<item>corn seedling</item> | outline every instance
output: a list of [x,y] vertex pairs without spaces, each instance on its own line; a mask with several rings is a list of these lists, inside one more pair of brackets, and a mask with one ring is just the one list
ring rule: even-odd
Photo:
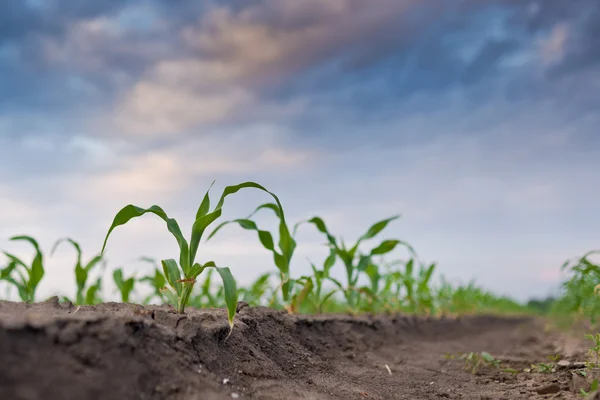
[[[207,240],[210,240],[220,229],[229,224],[234,223],[238,224],[243,229],[257,232],[259,240],[263,247],[272,253],[274,261],[280,275],[280,287],[284,303],[290,312],[291,303],[290,293],[294,284],[290,277],[290,265],[296,246],[296,241],[292,236],[286,222],[283,208],[275,196],[277,204],[273,203],[266,203],[261,205],[245,219],[238,219],[221,223],[209,236]],[[251,219],[256,213],[263,209],[268,209],[272,211],[278,219],[279,242],[276,249],[273,235],[268,231],[259,229],[255,221]]]
[[130,296],[134,288],[136,281],[135,277],[124,278],[123,271],[121,268],[119,268],[113,271],[113,279],[121,296],[121,301],[125,303],[129,303]]
[[35,292],[44,274],[43,255],[36,240],[28,236],[15,236],[8,239],[11,241],[25,241],[29,243],[34,247],[35,253],[33,261],[28,265],[18,257],[8,252],[4,252],[5,256],[9,259],[8,265],[0,271],[0,280],[4,280],[16,288],[22,301],[31,302],[35,301]]
[[536,371],[543,374],[547,374],[556,372],[556,363],[561,359],[560,355],[555,355],[553,356],[548,356],[548,359],[552,362],[548,363],[543,362],[536,364],[532,364],[530,369],[525,370],[525,372],[529,372]]
[[587,368],[600,368],[600,333],[596,333],[595,335],[589,334],[584,335],[585,338],[592,341],[595,344],[589,348],[588,352],[590,356],[591,360],[587,362]]
[[[487,365],[496,368],[500,368],[500,361],[493,357],[490,353],[483,351],[484,352],[479,352],[459,353],[458,358],[465,361],[465,365],[464,369],[472,374],[476,374],[480,369],[482,367]],[[447,354],[444,358],[451,359],[455,358],[452,354]]]
[[68,238],[64,238],[57,241],[54,245],[51,251],[51,255],[53,255],[58,247],[63,242],[71,243],[76,252],[76,262],[74,270],[76,282],[76,289],[75,304],[79,305],[96,303],[96,295],[99,288],[98,282],[90,287],[86,287],[90,273],[95,267],[99,265],[102,260],[102,256],[98,255],[92,258],[88,263],[84,264],[82,262],[82,251],[80,245],[72,239]]
[[556,302],[553,308],[554,313],[572,315],[576,318],[584,318],[590,320],[590,322],[595,323],[600,312],[600,297],[598,291],[600,280],[600,265],[594,264],[589,257],[595,254],[600,254],[600,249],[586,253],[581,257],[574,260],[568,260],[562,265],[561,270],[569,269],[572,275],[570,279],[563,283],[563,296]]
[[[375,237],[392,221],[400,217],[394,215],[393,217],[380,221],[371,226],[351,247],[347,247],[342,238],[339,240],[329,232],[323,220],[319,217],[315,217],[305,222],[313,224],[317,230],[325,235],[328,241],[328,245],[342,261],[345,267],[347,280],[347,285],[342,288],[349,306],[353,310],[357,309],[358,298],[360,294],[366,294],[370,296],[372,294],[370,288],[357,288],[360,273],[364,271],[371,262],[371,258],[375,256],[380,256],[389,253],[397,246],[401,244],[413,250],[408,244],[399,240],[385,240],[375,247],[366,255],[359,254],[359,246],[364,241]],[[299,223],[294,230],[295,231]]]
[[195,262],[199,244],[206,229],[222,215],[222,209],[226,197],[245,188],[255,188],[270,194],[281,208],[278,198],[262,186],[253,182],[246,182],[232,186],[227,186],[224,190],[219,201],[214,209],[210,211],[209,187],[197,211],[189,242],[184,237],[177,221],[169,217],[161,207],[154,205],[146,209],[131,205],[126,206],[118,212],[107,233],[102,250],[103,254],[109,237],[116,227],[123,225],[133,219],[148,213],[156,215],[166,223],[168,231],[175,237],[179,247],[179,262],[174,259],[165,259],[161,260],[164,274],[170,287],[165,287],[162,291],[167,298],[174,306],[178,313],[183,313],[191,295],[197,277],[208,268],[215,268],[221,277],[223,283],[225,302],[227,307],[230,332],[233,327],[233,321],[235,316],[237,303],[237,294],[236,283],[228,267],[218,267],[213,260],[202,264]]
[[[404,299],[403,309],[412,313],[423,313],[434,314],[435,310],[435,300],[430,286],[430,282],[437,264],[423,265],[414,257],[405,262],[400,261],[396,261],[390,264],[391,266],[400,265],[404,265],[404,270],[397,271],[397,284],[396,297]],[[419,270],[415,274],[415,262],[419,263]]]
[[[335,263],[337,256],[335,249],[330,249],[330,253],[323,263],[323,269],[318,269],[310,260],[311,267],[313,271],[314,287],[314,301],[313,301],[317,313],[322,314],[325,303],[339,290],[337,289],[330,290],[327,294],[323,294],[324,284],[327,280],[336,282],[330,275],[330,271]],[[342,286],[338,281],[337,285]]]

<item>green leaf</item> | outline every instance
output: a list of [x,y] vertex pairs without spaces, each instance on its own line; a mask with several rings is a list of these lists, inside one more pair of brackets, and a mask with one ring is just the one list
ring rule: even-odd
[[487,362],[491,362],[495,361],[495,358],[489,353],[484,351],[482,352],[481,353],[481,357]]
[[188,242],[186,241],[176,220],[169,217],[161,207],[154,205],[147,209],[144,209],[130,204],[126,206],[118,212],[113,221],[105,238],[101,253],[103,254],[109,237],[113,230],[117,227],[125,224],[131,220],[139,217],[147,213],[151,213],[164,220],[170,233],[176,238],[180,251],[180,264],[184,272],[188,270],[190,265],[189,248]]
[[400,242],[399,240],[385,240],[378,246],[371,250],[370,254],[371,256],[376,255],[381,255],[386,254],[392,251]]
[[173,307],[177,309],[178,307],[179,300],[178,295],[173,292],[171,288],[165,287],[161,289],[160,288],[160,293],[166,297],[169,302],[173,305]]
[[247,218],[248,219],[252,218],[259,210],[264,209],[270,209],[274,212],[278,219],[281,219],[282,214],[281,213],[278,205],[273,203],[266,203],[257,207]]
[[281,209],[281,205],[277,196],[262,186],[254,182],[245,182],[240,184],[226,187],[223,192],[221,197],[217,205],[213,211],[196,219],[192,227],[189,258],[192,264],[195,259],[200,241],[204,232],[210,224],[211,224],[222,215],[222,209],[226,197],[237,192],[242,189],[247,188],[253,188],[261,190],[271,195],[276,201]]
[[237,223],[241,227],[246,230],[251,230],[257,232],[259,239],[261,243],[267,250],[274,251],[274,242],[271,233],[267,231],[261,230],[258,228],[255,222],[249,219],[235,219],[237,220],[228,221],[221,223],[209,236],[206,240],[210,240],[217,232],[219,230],[226,225],[232,223]]
[[182,296],[183,285],[177,281],[181,280],[181,273],[176,261],[173,259],[168,259],[166,260],[161,260],[164,275],[167,280],[169,284],[175,291],[178,296]]
[[[319,217],[314,217],[309,220],[305,222],[311,223],[316,227],[318,231],[326,235],[327,238],[330,245],[337,249],[338,247],[335,237],[329,233],[324,221]],[[297,226],[299,225],[298,223]]]
[[196,219],[197,219],[207,214],[210,210],[210,200],[209,193],[215,182],[216,181],[213,181],[206,192],[202,202],[201,203],[198,210],[196,214]]
[[293,296],[291,303],[291,311],[295,313],[298,312],[299,308],[303,303],[306,299],[308,295],[312,292],[314,286],[312,278],[305,277],[305,282],[302,289],[297,294]]
[[124,286],[123,273],[122,268],[121,270],[120,268],[113,271],[113,279],[118,289],[122,291]]
[[200,275],[205,268],[205,267],[198,263],[195,263],[192,267],[189,272],[186,276],[186,278],[191,278],[195,279],[198,275]]
[[99,263],[103,260],[103,256],[101,255],[97,255],[88,262],[83,268],[88,272],[89,272]]
[[231,273],[230,269],[226,267],[222,268],[214,266],[214,262],[212,266],[217,270],[217,271],[221,277],[223,284],[224,293],[225,297],[225,301],[228,313],[228,320],[230,327],[230,333],[233,328],[234,324],[234,318],[236,314],[237,304],[238,298],[237,287],[236,282]]
[[378,222],[371,226],[368,230],[359,240],[360,241],[372,238],[382,231],[390,222],[400,217],[400,215],[397,215],[392,217]]
[[97,294],[101,289],[102,278],[100,276],[96,281],[96,283],[89,288],[86,293],[85,300],[85,304],[90,305],[95,304],[97,299]]
[[40,249],[38,242],[30,236],[14,236],[8,240],[15,241],[25,241],[31,244],[34,248],[36,253],[33,261],[30,268],[26,268],[29,274],[29,278],[27,281],[27,288],[29,295],[29,300],[34,302],[35,298],[35,292],[38,285],[44,275],[43,259],[43,255]]
[[329,274],[329,270],[332,268],[335,263],[337,256],[336,250],[332,248],[329,255],[326,259],[323,266],[325,274],[327,275]]
[[20,266],[27,270],[28,274],[30,270],[30,269],[21,259],[12,254],[5,251],[2,253],[14,263],[18,266]]
[[65,242],[65,241],[71,243],[71,245],[75,248],[77,256],[76,261],[77,265],[81,265],[82,261],[82,251],[80,246],[77,242],[70,238],[63,238],[56,241],[56,242],[51,250],[50,255],[53,256],[60,243]]
[[365,271],[366,267],[370,264],[371,260],[370,256],[361,256],[358,263],[357,268],[358,271]]

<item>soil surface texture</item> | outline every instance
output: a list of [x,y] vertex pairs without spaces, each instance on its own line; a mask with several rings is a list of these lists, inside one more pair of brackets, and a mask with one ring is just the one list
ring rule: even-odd
[[[79,307],[53,299],[35,304],[0,302],[0,400],[173,399],[181,400],[254,399],[410,399],[581,399],[580,389],[588,390],[592,375],[583,376],[581,362],[588,358],[581,333],[573,337],[546,328],[542,320],[485,316],[437,319],[396,315],[358,316],[297,316],[270,309],[239,306],[234,328],[230,335],[225,311],[217,309],[203,310],[188,309],[185,315],[176,314],[171,307],[112,303]],[[501,365],[484,364],[467,372],[468,364],[457,354],[483,351],[491,353]],[[534,368],[525,373],[532,363],[551,363],[547,356],[561,355],[563,361],[546,371]]]

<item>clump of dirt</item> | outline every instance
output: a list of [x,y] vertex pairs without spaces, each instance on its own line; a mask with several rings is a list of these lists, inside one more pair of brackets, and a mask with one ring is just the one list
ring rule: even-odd
[[[566,343],[562,334],[544,332],[540,320],[484,316],[437,319],[395,315],[359,316],[297,316],[266,308],[241,307],[231,336],[224,310],[188,310],[186,315],[178,315],[168,306],[143,306],[115,303],[77,307],[54,298],[46,302],[33,304],[0,302],[0,399],[30,400],[139,399],[322,399],[490,399],[576,398],[578,390],[589,386],[589,379],[577,374],[572,364],[549,374],[520,372],[532,364],[547,361],[547,356],[563,352],[566,359],[577,362],[586,356],[581,344]],[[492,353],[503,364],[499,367],[484,365],[474,373],[465,370],[464,360],[450,358],[449,354],[482,351]],[[519,373],[505,372],[512,368]]]

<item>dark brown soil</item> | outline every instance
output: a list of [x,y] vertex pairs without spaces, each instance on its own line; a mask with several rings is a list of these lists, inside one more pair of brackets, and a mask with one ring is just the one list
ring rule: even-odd
[[[77,307],[54,298],[46,302],[32,305],[0,301],[0,400],[169,399],[411,399],[499,399],[578,398],[579,387],[586,388],[587,382],[570,366],[548,374],[521,371],[533,363],[548,361],[546,356],[558,354],[571,361],[585,361],[586,355],[582,342],[555,332],[546,332],[540,320],[478,316],[458,319],[432,319],[401,316],[295,316],[264,308],[242,308],[230,337],[224,310],[188,310],[187,317],[176,314],[168,307],[109,303],[91,307]],[[502,361],[502,367],[484,366],[473,374],[464,370],[465,361],[448,358],[450,353],[487,351]],[[503,368],[515,368],[519,373],[504,372]]]

